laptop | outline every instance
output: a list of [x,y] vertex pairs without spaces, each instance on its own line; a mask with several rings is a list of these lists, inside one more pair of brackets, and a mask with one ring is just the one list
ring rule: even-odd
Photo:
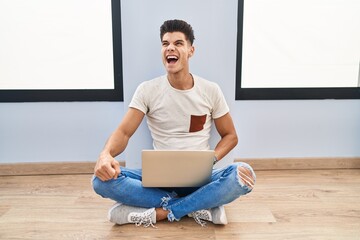
[[213,164],[214,150],[142,150],[142,185],[145,187],[199,187],[211,181],[211,177]]

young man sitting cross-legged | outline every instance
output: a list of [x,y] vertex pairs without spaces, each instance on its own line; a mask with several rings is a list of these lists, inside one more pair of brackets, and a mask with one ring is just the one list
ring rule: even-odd
[[139,126],[145,115],[153,140],[154,149],[208,150],[209,146],[210,130],[213,122],[221,138],[215,148],[214,164],[220,160],[236,146],[238,139],[227,103],[218,85],[193,74],[189,70],[189,59],[193,56],[195,49],[193,45],[194,35],[192,28],[189,24],[181,20],[168,20],[163,23],[160,30],[162,60],[166,70],[167,74],[143,83],[139,85],[133,97],[128,110],[119,126],[110,137],[99,157],[94,170],[93,189],[101,196],[112,199],[117,202],[109,211],[109,220],[114,223],[119,224],[133,223],[137,225],[152,226],[158,221],[166,219],[170,221],[179,220],[185,216],[193,217],[198,224],[205,225],[205,221],[210,221],[216,224],[227,224],[227,220],[223,205],[231,202],[243,195],[247,194],[253,189],[256,177],[251,167],[245,163],[235,163],[221,169],[213,169],[211,182],[198,188],[144,188],[141,183],[142,175],[141,169],[132,169],[120,167],[114,157],[124,151],[130,138]]

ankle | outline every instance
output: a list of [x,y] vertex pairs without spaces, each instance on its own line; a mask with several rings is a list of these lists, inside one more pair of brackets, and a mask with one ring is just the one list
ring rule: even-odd
[[162,208],[157,208],[155,209],[156,213],[156,221],[159,221],[167,219],[167,218],[169,211],[165,210]]

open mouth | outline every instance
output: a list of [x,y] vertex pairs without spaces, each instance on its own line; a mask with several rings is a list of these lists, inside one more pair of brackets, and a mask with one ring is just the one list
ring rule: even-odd
[[169,64],[173,64],[177,62],[178,61],[178,57],[177,56],[169,55],[171,56],[167,56],[166,59]]

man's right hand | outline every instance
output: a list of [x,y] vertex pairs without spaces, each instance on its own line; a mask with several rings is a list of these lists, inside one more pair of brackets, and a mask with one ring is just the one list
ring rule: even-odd
[[117,178],[120,173],[120,166],[119,162],[114,159],[110,154],[101,154],[95,166],[94,171],[95,176],[96,176],[103,181],[107,181],[111,179],[117,179]]

